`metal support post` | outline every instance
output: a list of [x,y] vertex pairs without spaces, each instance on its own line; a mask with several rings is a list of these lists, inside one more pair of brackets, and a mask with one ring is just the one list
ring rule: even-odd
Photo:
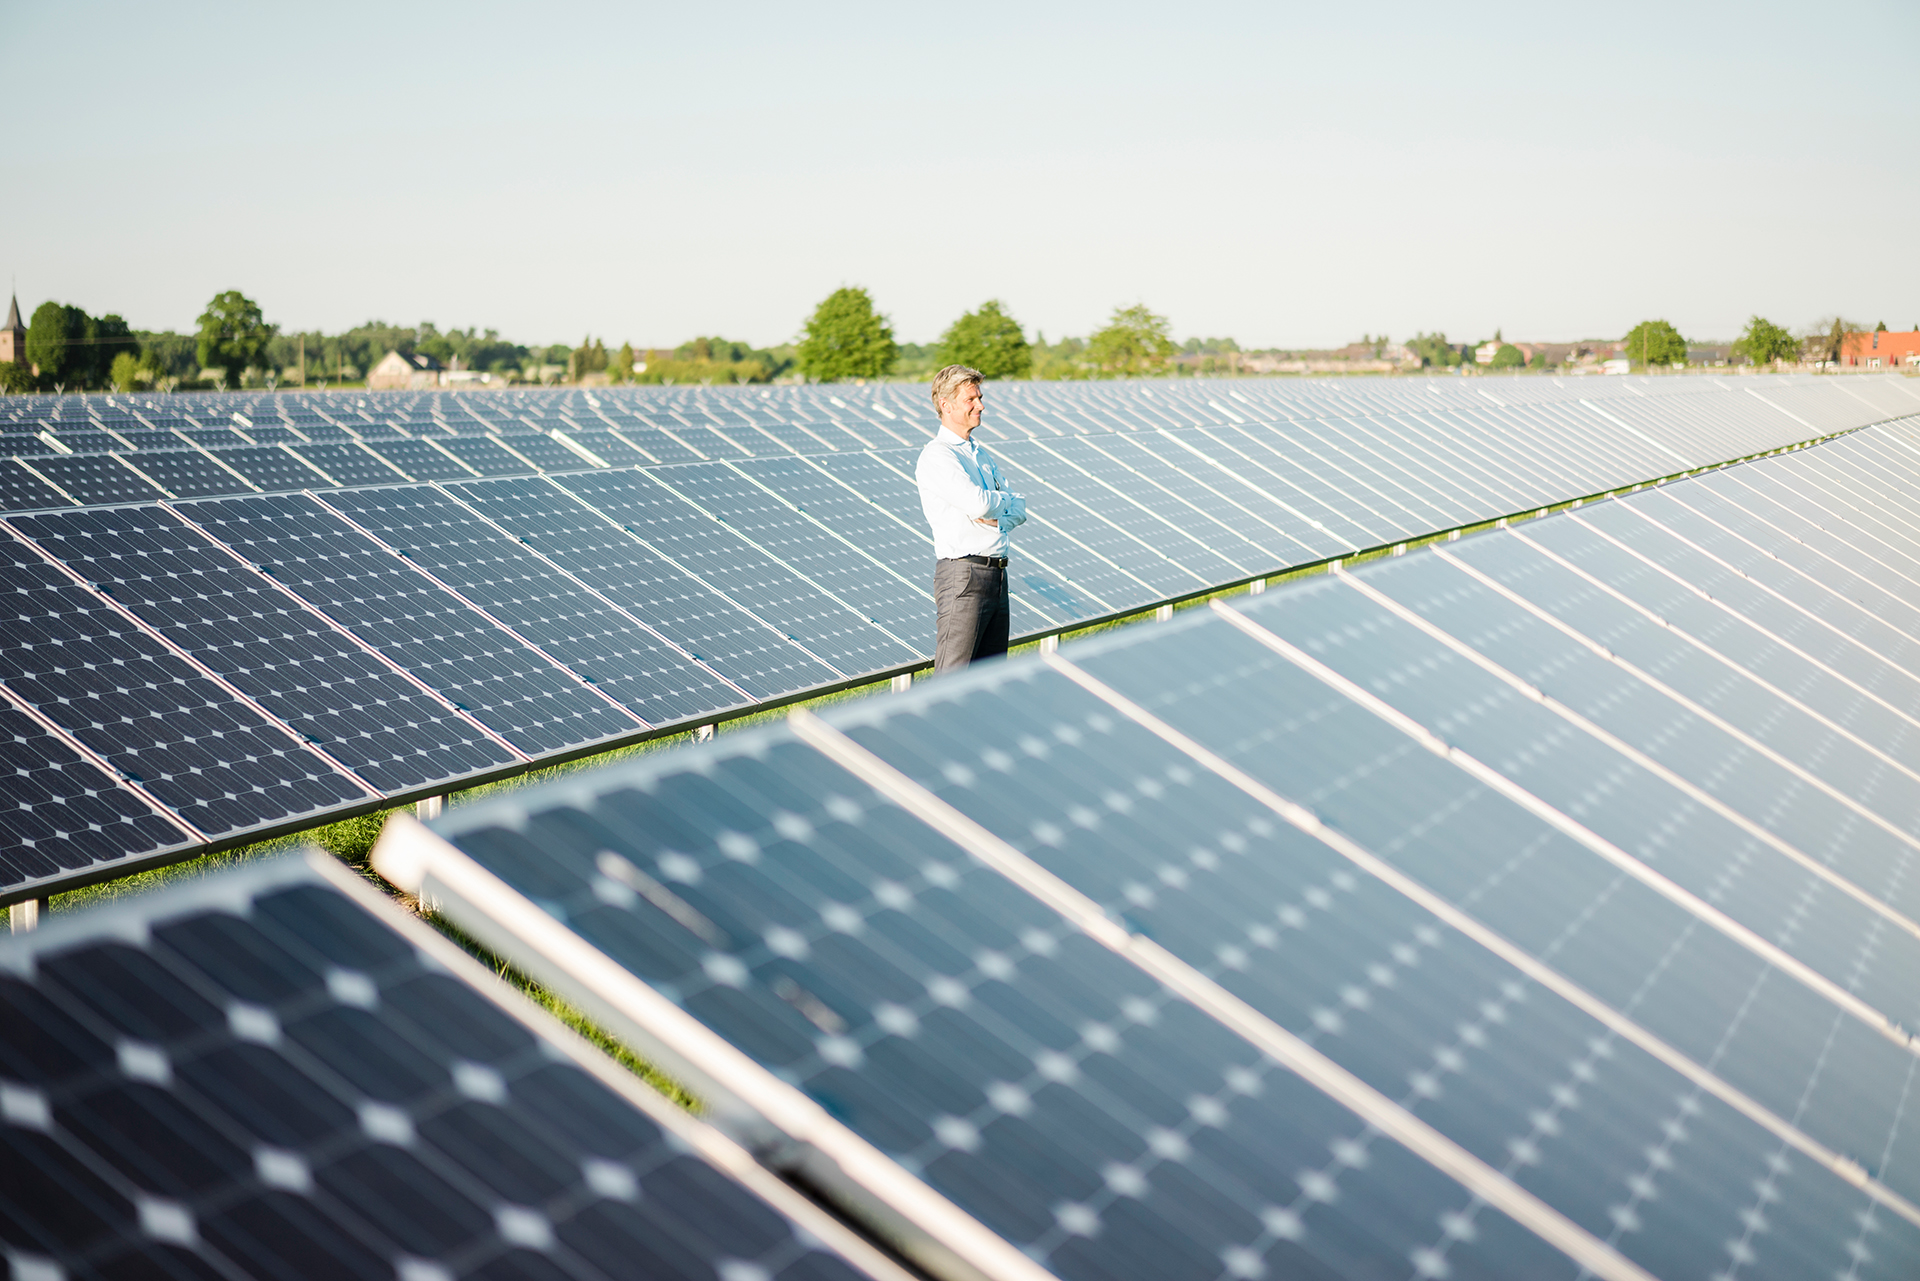
[[709,723],[698,727],[693,731],[695,742],[712,742],[716,730],[714,724]]
[[1264,594],[1267,588],[1267,580],[1263,579],[1257,579],[1252,582],[1249,587],[1249,592],[1253,595]]
[[37,928],[46,899],[29,899],[13,903],[9,909],[9,923],[11,932],[15,934],[26,933]]
[[444,796],[433,796],[417,801],[415,805],[416,816],[423,821],[439,818],[443,810],[444,802]]
[[1043,654],[1051,654],[1057,652],[1059,645],[1059,638],[1056,634],[1041,638],[1038,645],[1039,651]]
[[892,693],[904,693],[912,691],[913,677],[911,672],[894,676],[891,680],[890,688]]
[[1171,621],[1174,611],[1172,605],[1163,605],[1156,608],[1155,613],[1155,617],[1156,621]]

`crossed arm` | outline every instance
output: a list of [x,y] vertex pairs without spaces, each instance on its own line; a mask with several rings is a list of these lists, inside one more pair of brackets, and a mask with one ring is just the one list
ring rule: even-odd
[[[957,458],[949,455],[926,460],[922,465],[922,483],[930,488],[935,495],[982,526],[1011,528],[1025,522],[1026,516],[1024,499],[1009,488],[988,488],[974,482]],[[993,479],[1003,484],[995,467]]]

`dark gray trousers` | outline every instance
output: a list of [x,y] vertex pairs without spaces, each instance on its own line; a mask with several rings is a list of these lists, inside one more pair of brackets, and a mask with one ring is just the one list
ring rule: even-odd
[[935,675],[961,668],[976,660],[1004,655],[1008,647],[1010,612],[1006,570],[958,559],[937,560],[933,586],[937,612]]

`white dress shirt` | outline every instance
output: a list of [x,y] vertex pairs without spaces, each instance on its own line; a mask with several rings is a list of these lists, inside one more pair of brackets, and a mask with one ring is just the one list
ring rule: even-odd
[[1026,520],[1025,501],[1013,492],[988,454],[970,439],[963,439],[945,426],[924,446],[916,465],[916,478],[925,515],[933,536],[937,558],[948,559],[968,556],[1007,557],[1009,532]]

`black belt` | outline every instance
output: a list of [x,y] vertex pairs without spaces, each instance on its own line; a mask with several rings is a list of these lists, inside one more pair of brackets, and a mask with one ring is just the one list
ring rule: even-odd
[[957,560],[988,567],[1004,569],[1008,567],[1009,559],[1005,557],[992,557],[969,555],[950,559]]

